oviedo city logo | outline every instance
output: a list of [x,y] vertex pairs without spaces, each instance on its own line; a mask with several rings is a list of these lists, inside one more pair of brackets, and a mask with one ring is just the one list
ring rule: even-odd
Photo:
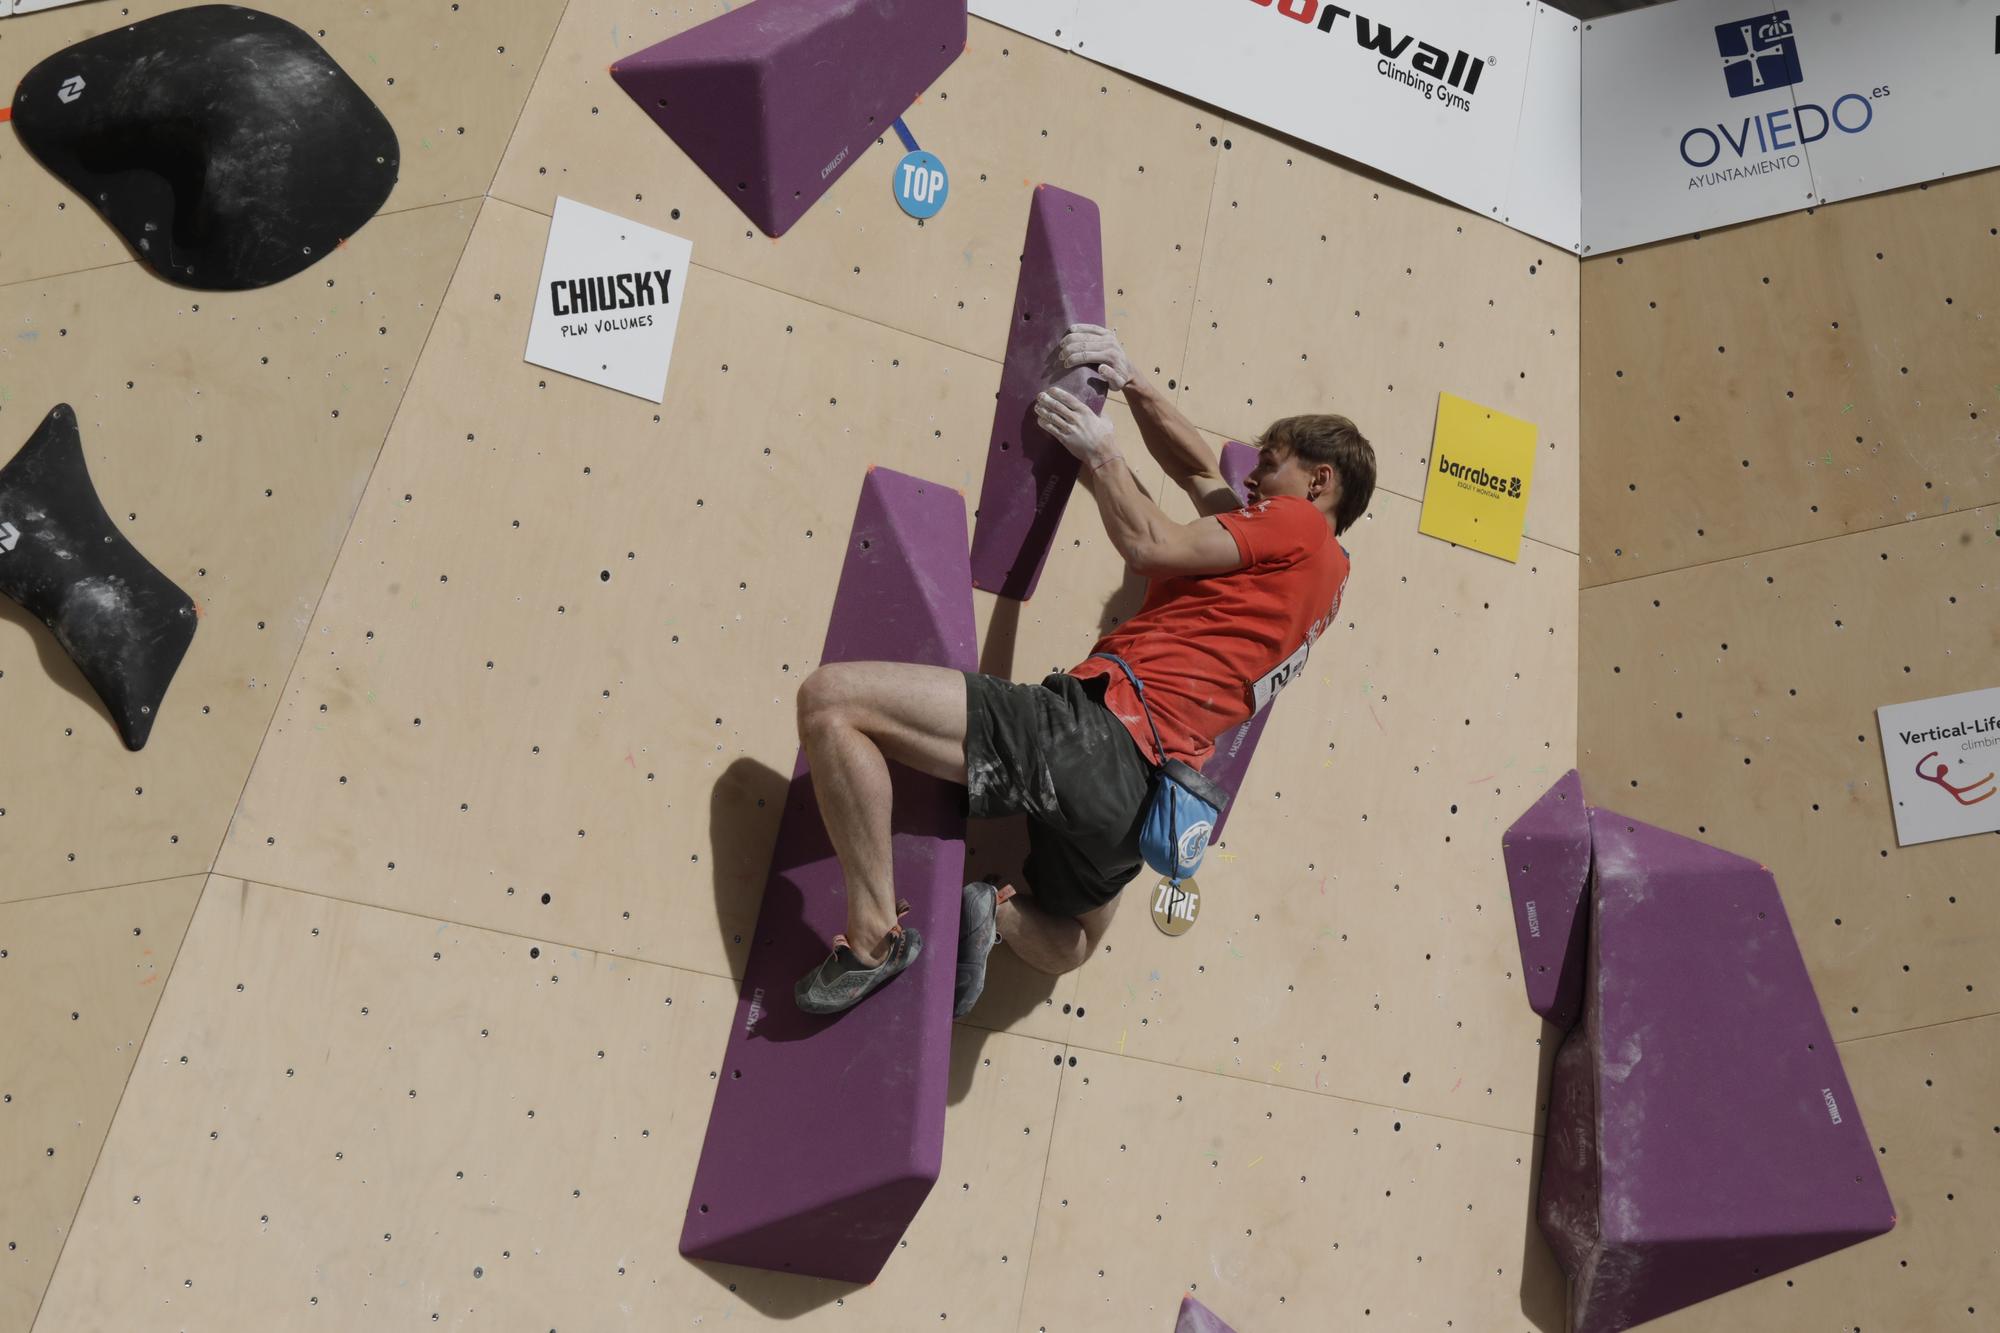
[[[1700,190],[1724,182],[1750,179],[1804,167],[1804,155],[1798,150],[1838,132],[1851,135],[1863,134],[1873,123],[1875,102],[1891,96],[1888,86],[1878,86],[1868,95],[1852,91],[1837,98],[1830,109],[1811,102],[1786,103],[1732,125],[1723,122],[1692,128],[1680,138],[1679,151],[1684,163],[1699,173],[1689,178],[1688,190]],[[1737,99],[1789,88],[1804,81],[1796,35],[1788,9],[1718,25],[1714,31],[1730,98]]]
[[1779,11],[1761,18],[1717,25],[1716,33],[1731,98],[1737,98],[1768,89],[1793,85],[1804,80],[1788,11]]
[[[1916,763],[1916,776],[1939,787],[1962,806],[1973,806],[1992,798],[2000,788],[1994,787],[1995,773],[1990,771],[1982,777],[1957,783],[1946,780],[1952,765],[1939,759],[1940,751],[1932,750]],[[2000,745],[2000,716],[1991,716],[1949,726],[1938,726],[1922,732],[1901,732],[1901,739],[1908,745],[1960,737],[1967,737],[1958,748],[1963,752]],[[1933,770],[1925,771],[1933,761],[1937,761]]]
[[1439,450],[1437,462],[1437,471],[1460,482],[1485,491],[1497,498],[1520,499],[1524,482],[1519,476],[1503,477],[1489,472],[1483,468],[1474,468],[1452,461]]
[[1352,19],[1355,44],[1364,51],[1377,53],[1376,72],[1450,108],[1469,113],[1481,75],[1490,61],[1473,57],[1463,49],[1452,52],[1405,34],[1398,38],[1389,26],[1374,22],[1351,9],[1317,0],[1250,0],[1254,4],[1329,36],[1344,19]]

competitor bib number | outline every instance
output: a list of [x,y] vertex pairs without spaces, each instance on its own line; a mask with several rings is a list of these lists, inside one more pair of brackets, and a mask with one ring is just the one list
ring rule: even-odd
[[1262,712],[1285,686],[1302,674],[1307,661],[1311,644],[1306,642],[1294,654],[1270,673],[1258,681],[1253,688],[1254,711]]

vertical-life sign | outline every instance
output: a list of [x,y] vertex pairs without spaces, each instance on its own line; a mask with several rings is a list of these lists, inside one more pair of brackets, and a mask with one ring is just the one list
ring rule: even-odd
[[1899,846],[2000,831],[2000,687],[1880,707],[1878,718]]

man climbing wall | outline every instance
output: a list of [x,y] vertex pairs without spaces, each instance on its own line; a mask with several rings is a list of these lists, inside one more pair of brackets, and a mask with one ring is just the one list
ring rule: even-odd
[[1200,517],[1177,524],[1156,505],[1126,465],[1110,422],[1058,387],[1043,392],[1035,406],[1040,427],[1078,459],[1115,549],[1149,583],[1142,609],[1092,649],[1122,657],[1146,688],[1146,708],[1116,664],[1093,658],[1033,685],[908,663],[851,662],[821,666],[800,686],[798,720],[822,815],[848,883],[847,931],[795,991],[801,1008],[820,1014],[845,1010],[917,960],[925,941],[897,923],[891,879],[889,759],[967,787],[971,817],[1027,816],[1030,846],[1019,886],[975,882],[964,886],[954,1014],[968,1013],[983,987],[987,954],[999,939],[1039,971],[1074,970],[1094,951],[1125,885],[1140,871],[1139,832],[1153,773],[1155,726],[1167,755],[1200,769],[1216,737],[1241,724],[1297,675],[1311,646],[1337,614],[1349,571],[1348,554],[1336,539],[1365,513],[1376,482],[1373,449],[1348,418],[1330,415],[1282,418],[1264,431],[1244,506],[1222,477],[1215,453],[1167,397],[1136,372],[1112,329],[1082,324],[1068,328],[1051,358],[1050,381],[1084,365],[1125,396],[1150,454],[1193,501]]

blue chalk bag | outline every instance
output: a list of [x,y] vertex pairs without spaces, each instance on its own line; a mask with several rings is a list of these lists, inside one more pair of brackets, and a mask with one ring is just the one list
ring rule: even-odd
[[1153,733],[1157,758],[1151,792],[1141,830],[1140,851],[1146,864],[1177,887],[1199,868],[1216,822],[1230,795],[1198,770],[1180,760],[1168,758],[1145,697],[1143,684],[1122,657],[1106,653],[1095,653],[1090,656],[1110,661],[1121,669],[1133,685]]

